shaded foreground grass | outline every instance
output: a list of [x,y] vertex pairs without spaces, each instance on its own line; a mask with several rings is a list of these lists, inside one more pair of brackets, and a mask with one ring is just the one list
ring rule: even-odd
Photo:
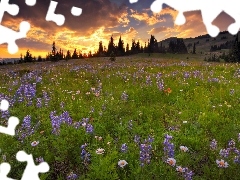
[[[126,57],[128,58],[117,58],[117,62],[111,62],[106,59],[72,60],[67,62],[26,64],[8,67],[1,71],[1,89],[0,100],[4,98],[10,102],[11,106],[8,112],[2,112],[1,125],[5,125],[9,116],[16,116],[21,120],[16,129],[16,136],[1,135],[0,143],[2,159],[10,163],[12,167],[9,177],[20,179],[26,164],[17,162],[14,156],[20,149],[33,154],[34,159],[41,157],[50,165],[50,172],[40,175],[41,179],[66,179],[75,175],[80,179],[183,179],[189,177],[196,179],[239,179],[239,141],[238,137],[240,108],[239,85],[240,72],[238,64],[228,64],[208,63],[200,61],[187,61],[151,58]],[[224,160],[230,165],[225,168],[218,167],[216,160]],[[187,167],[189,171],[181,172],[176,170],[176,166]],[[170,166],[167,158],[174,158],[176,162],[175,166]],[[118,164],[119,160],[126,160],[127,164],[121,168]],[[212,139],[217,140],[217,146],[210,147]],[[182,152],[179,146],[186,146],[188,151]],[[38,142],[36,146],[31,145],[34,141]]]

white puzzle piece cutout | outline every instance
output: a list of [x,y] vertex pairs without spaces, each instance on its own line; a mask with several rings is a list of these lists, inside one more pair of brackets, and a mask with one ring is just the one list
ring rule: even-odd
[[[213,0],[205,2],[198,0],[156,0],[151,4],[150,9],[155,13],[160,13],[162,9],[163,4],[166,4],[171,7],[177,11],[178,11],[178,14],[175,21],[175,24],[179,25],[183,25],[186,21],[186,19],[183,13],[185,12],[201,10],[202,18],[207,31],[210,36],[215,37],[220,33],[220,29],[216,26],[211,23],[218,17],[218,15],[223,11],[233,18],[236,22],[230,25],[229,25],[228,29],[229,33],[233,35],[237,34],[240,28],[240,13],[239,8],[237,5],[239,2],[239,0],[229,0],[226,4],[226,0]],[[138,2],[138,0],[129,0],[130,3],[134,3]]]
[[[9,0],[1,0],[0,3],[0,44],[7,43],[8,43],[8,52],[11,54],[16,54],[14,53],[18,52],[18,46],[17,46],[15,41],[19,39],[25,38],[27,33],[30,29],[30,25],[28,22],[24,21],[23,20],[20,24],[19,32],[13,31],[13,30],[1,25],[2,19],[5,12],[8,12],[10,15],[15,16],[19,13],[19,9],[18,5],[14,4],[9,4]],[[30,6],[34,6],[36,4],[36,0],[25,0],[25,3]]]
[[27,154],[27,153],[23,151],[19,151],[16,155],[16,159],[20,162],[27,162],[27,165],[25,169],[22,177],[21,180],[40,180],[39,176],[37,175],[40,173],[44,173],[48,172],[50,168],[49,167],[48,163],[44,162],[42,162],[38,165],[36,166],[34,162],[34,160],[32,154]]
[[0,164],[0,180],[15,180],[17,179],[13,179],[8,177],[7,176],[10,171],[11,167],[9,163],[4,163],[6,162]]
[[[13,136],[15,135],[15,131],[16,127],[19,123],[19,119],[17,117],[11,116],[8,120],[8,127],[4,127],[0,125],[0,133],[2,133]],[[4,100],[1,101],[0,106],[0,110],[3,111],[7,111],[9,107],[9,103],[8,101],[4,99]]]
[[[54,22],[59,26],[63,25],[65,21],[65,19],[64,15],[60,14],[55,14],[55,12],[58,2],[54,1],[51,1],[48,9],[47,14],[45,19],[47,20],[45,21],[52,21]],[[74,6],[71,9],[71,14],[75,16],[80,16],[82,13],[82,9]]]

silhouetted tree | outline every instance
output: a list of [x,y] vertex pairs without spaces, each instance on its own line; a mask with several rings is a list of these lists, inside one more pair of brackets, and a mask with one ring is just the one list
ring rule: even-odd
[[71,59],[71,54],[69,50],[68,49],[65,59],[67,60]]
[[79,51],[79,59],[82,59],[83,57],[82,51]]
[[169,44],[168,52],[173,53],[179,53],[181,54],[188,53],[187,48],[182,38],[177,38],[175,41],[173,40],[170,41]]
[[56,52],[57,49],[55,45],[55,42],[53,42],[52,47],[52,53],[50,55],[50,60],[53,61],[58,61],[60,58],[59,52]]
[[37,61],[39,62],[43,61],[42,57],[39,55]]
[[77,49],[75,49],[72,55],[72,59],[78,59],[78,54],[76,50]]
[[136,52],[139,53],[141,52],[141,49],[139,39],[138,42],[136,44]]
[[138,53],[137,46],[137,45],[134,39],[132,39],[131,53],[131,54],[135,54]]
[[125,52],[124,47],[124,43],[122,39],[121,40],[121,36],[120,36],[118,44],[118,53],[117,54],[121,56],[123,56]]
[[102,43],[102,41],[100,41],[99,44],[99,48],[97,54],[98,52],[98,56],[103,56],[103,51],[104,51]]
[[21,52],[20,59],[20,61],[18,62],[23,63],[24,61],[23,56]]
[[158,52],[158,44],[156,38],[152,35],[151,35],[149,44],[149,48],[147,49],[149,49],[149,53],[153,53]]
[[113,40],[114,42],[113,37],[111,37],[111,38],[108,45],[107,55],[110,55],[113,51],[115,54],[115,48],[116,50]]
[[32,62],[33,60],[32,55],[29,50],[27,50],[26,55],[24,57],[24,62]]
[[196,46],[194,42],[193,49],[192,53],[195,54],[196,54]]
[[88,56],[89,58],[92,57],[92,53],[93,52],[89,51]]
[[129,44],[127,42],[126,49],[126,53],[128,56],[130,52],[129,48]]
[[238,31],[238,34],[237,34],[233,45],[231,51],[230,49],[229,55],[228,62],[240,62],[240,34]]

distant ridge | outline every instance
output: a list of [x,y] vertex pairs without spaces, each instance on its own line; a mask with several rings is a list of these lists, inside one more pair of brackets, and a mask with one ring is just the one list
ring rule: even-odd
[[[227,31],[221,31],[218,36],[214,38],[212,37],[208,34],[200,35],[196,37],[183,38],[173,37],[168,38],[164,40],[158,42],[159,47],[161,44],[161,42],[163,46],[168,47],[170,41],[174,41],[178,39],[183,39],[184,42],[188,49],[188,53],[189,52],[192,50],[192,46],[195,42],[196,44],[196,52],[209,52],[211,47],[212,46],[217,45],[217,46],[224,43],[232,41],[234,41],[236,36],[231,34]],[[240,38],[239,36],[239,40],[240,42]]]

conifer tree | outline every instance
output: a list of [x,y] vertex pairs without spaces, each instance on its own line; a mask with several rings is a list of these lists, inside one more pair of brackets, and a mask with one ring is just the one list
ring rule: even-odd
[[229,62],[240,62],[240,34],[238,31],[238,35],[237,33],[236,38],[232,47],[229,54],[228,61]]
[[75,49],[72,55],[72,59],[78,59],[78,55],[76,49]]
[[104,49],[103,48],[102,41],[99,42],[98,56],[103,56],[103,51]]
[[126,54],[129,55],[129,44],[127,42],[126,49]]
[[118,44],[118,55],[122,56],[122,54],[123,56],[125,52],[124,49],[124,43],[122,39],[121,40],[121,36],[120,36]]
[[66,57],[66,61],[67,60],[71,59],[71,54],[69,50],[68,49],[65,59]]
[[193,49],[192,53],[195,54],[196,54],[196,46],[194,42]]
[[115,54],[115,46],[113,41],[114,41],[113,37],[111,35],[111,38],[109,42],[108,47],[107,54],[110,55],[113,51]]
[[27,50],[26,55],[24,57],[24,62],[32,62],[33,61],[32,54],[31,55],[30,50]]

